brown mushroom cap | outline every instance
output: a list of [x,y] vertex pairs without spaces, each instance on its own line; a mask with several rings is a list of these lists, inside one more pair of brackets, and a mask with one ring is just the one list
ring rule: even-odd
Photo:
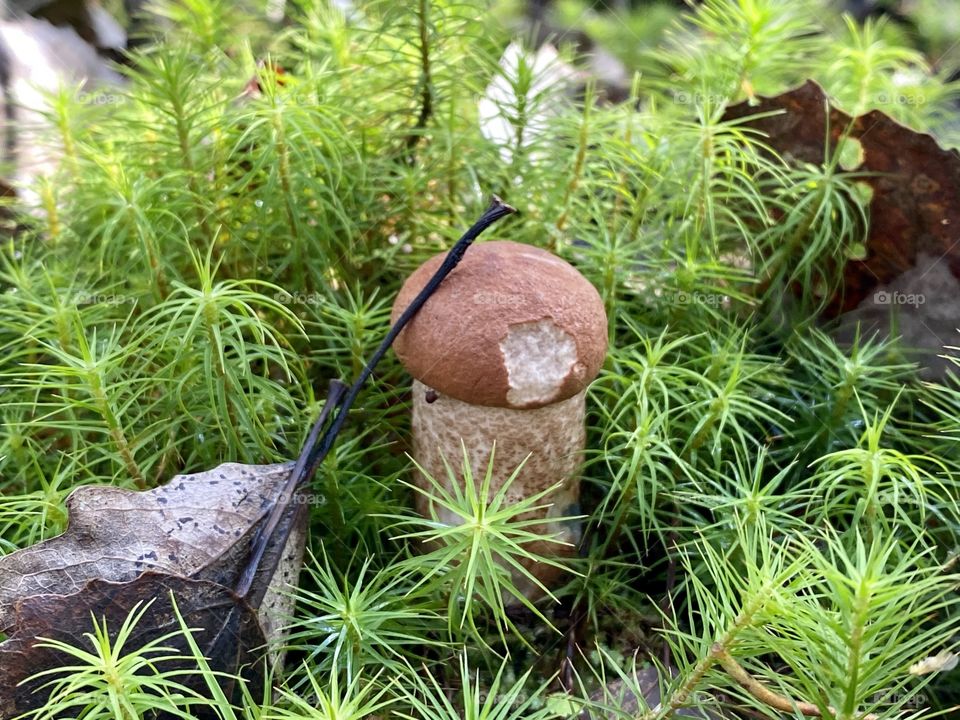
[[[470,404],[523,409],[537,408],[572,397],[584,389],[598,373],[607,350],[607,321],[603,303],[596,289],[570,264],[538,247],[507,241],[493,241],[474,245],[396,339],[393,348],[410,374],[434,390]],[[446,254],[431,257],[406,280],[396,299],[391,313],[394,322],[440,266]]]

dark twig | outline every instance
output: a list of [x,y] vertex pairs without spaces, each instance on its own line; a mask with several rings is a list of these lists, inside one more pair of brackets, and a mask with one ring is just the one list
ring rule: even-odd
[[[296,463],[289,476],[280,495],[273,503],[262,528],[254,540],[248,562],[235,588],[237,595],[245,599],[250,592],[254,577],[259,569],[266,549],[277,532],[280,521],[292,500],[295,490],[310,479],[318,466],[328,454],[345,422],[350,408],[363,386],[400,332],[460,261],[468,248],[481,233],[495,222],[516,210],[494,195],[491,203],[484,213],[466,232],[450,250],[440,267],[401,315],[377,348],[350,389],[344,393],[345,385],[333,380],[325,407],[312,429]],[[336,415],[321,437],[321,430],[335,410]]]
[[330,381],[327,397],[323,409],[312,428],[296,462],[273,505],[267,519],[258,532],[252,544],[249,560],[234,590],[239,597],[246,597],[252,588],[253,581],[270,539],[277,527],[297,488],[307,477],[304,473],[311,452],[316,444],[320,433],[335,408],[342,402],[347,386],[337,378]]
[[416,124],[406,138],[406,144],[407,162],[412,164],[414,157],[414,151],[420,140],[423,131],[433,113],[433,97],[432,76],[430,52],[430,39],[428,18],[429,0],[419,0],[418,16],[421,72],[420,112]]
[[403,328],[433,293],[444,279],[457,265],[470,245],[484,230],[497,221],[516,210],[502,201],[499,197],[493,196],[490,206],[470,229],[463,235],[449,252],[438,270],[401,315],[376,350],[345,398],[336,418],[314,452],[311,463],[306,470],[309,477],[329,451],[346,418],[349,409],[365,382]]
[[[576,668],[577,657],[582,655],[584,627],[587,616],[587,604],[583,596],[579,595],[572,602],[569,613],[569,623],[566,633],[563,656],[560,665],[560,681],[563,691],[568,694],[572,694],[575,690]],[[578,548],[578,555],[581,560],[587,560],[590,555],[590,550],[593,545],[593,538],[588,525],[581,539]]]

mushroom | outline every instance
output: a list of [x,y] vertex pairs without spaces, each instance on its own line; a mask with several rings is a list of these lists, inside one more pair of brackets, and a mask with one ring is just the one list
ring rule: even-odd
[[[585,442],[585,392],[605,359],[608,329],[604,305],[596,289],[569,263],[537,247],[506,241],[493,241],[474,246],[395,340],[394,350],[413,378],[413,456],[422,469],[439,483],[450,483],[443,459],[456,469],[465,449],[474,477],[483,477],[495,442],[491,493],[496,493],[524,459],[530,456],[508,491],[507,502],[515,502],[562,483],[545,501],[551,505],[524,516],[542,518],[569,516],[578,510],[580,468]],[[528,547],[532,552],[557,556],[574,554],[580,530],[571,523],[546,523],[543,530],[570,545],[541,541]],[[441,264],[444,255],[431,257],[408,278],[396,298],[392,314],[395,321]],[[547,588],[560,574],[560,570],[542,563],[527,569]],[[416,509],[426,517],[430,511],[428,498],[420,494]],[[526,584],[521,589],[529,598],[538,594],[536,587]],[[458,521],[437,508],[439,521],[452,523]],[[417,486],[426,489],[428,481],[418,473]]]

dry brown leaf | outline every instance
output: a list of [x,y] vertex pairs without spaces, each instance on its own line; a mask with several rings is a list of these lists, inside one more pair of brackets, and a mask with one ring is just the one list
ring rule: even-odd
[[874,110],[854,119],[838,109],[829,107],[823,89],[812,80],[776,97],[759,98],[757,103],[741,103],[728,109],[726,118],[736,119],[764,113],[775,114],[750,120],[749,125],[762,131],[768,136],[765,142],[789,161],[820,163],[824,160],[828,124],[832,151],[843,132],[861,144],[863,160],[861,166],[849,170],[870,173],[864,180],[874,191],[869,207],[870,223],[866,244],[867,256],[862,260],[849,259],[843,270],[843,285],[829,308],[829,315],[852,310],[878,285],[889,282],[915,266],[919,255],[931,256],[947,264],[954,277],[960,278],[960,153],[940,147],[932,136],[903,126],[882,112]]
[[[44,636],[77,641],[91,629],[91,611],[99,619],[104,613],[111,631],[116,631],[137,602],[157,598],[152,614],[170,611],[169,601],[155,594],[164,588],[177,589],[177,603],[205,621],[204,628],[234,624],[247,629],[235,637],[244,640],[243,646],[276,640],[293,610],[288,586],[297,580],[305,543],[306,505],[293,503],[284,515],[275,542],[269,544],[247,599],[237,599],[232,590],[248,561],[251,544],[294,464],[246,465],[227,463],[205,472],[176,476],[163,486],[142,493],[102,486],[77,488],[68,499],[69,527],[62,535],[0,558],[0,629],[12,636],[0,648],[0,708],[16,707],[22,713],[25,694],[2,680],[12,661],[31,672],[17,675],[22,679],[43,669],[42,661],[57,659],[49,652],[32,647],[30,637]],[[103,598],[112,594],[114,601],[104,604]],[[43,701],[31,695],[31,703]]]
[[[91,651],[88,640],[82,635],[91,631],[91,616],[104,620],[114,633],[123,623],[132,609],[149,604],[124,646],[133,651],[153,640],[181,630],[170,598],[175,597],[178,611],[212,667],[243,678],[254,696],[261,692],[264,673],[262,648],[265,640],[254,610],[227,588],[208,581],[187,579],[162,573],[148,572],[129,582],[117,583],[97,579],[89,582],[77,592],[69,595],[35,595],[19,601],[14,609],[16,631],[0,648],[0,716],[11,718],[42,706],[50,693],[49,683],[63,676],[56,673],[35,677],[38,673],[77,663],[70,656],[41,642],[38,638],[58,640]],[[173,651],[162,655],[184,659],[161,660],[154,665],[161,671],[196,669],[183,636],[178,635],[163,642]],[[185,675],[176,680],[204,697],[210,694],[200,675]],[[221,685],[227,697],[235,697],[236,688],[229,677],[223,676]]]

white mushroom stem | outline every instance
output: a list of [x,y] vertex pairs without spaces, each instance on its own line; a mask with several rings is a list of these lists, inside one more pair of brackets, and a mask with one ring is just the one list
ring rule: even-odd
[[[413,380],[413,432],[415,461],[443,488],[453,490],[443,458],[457,475],[456,481],[463,488],[462,465],[465,446],[472,473],[479,483],[486,473],[491,450],[496,442],[490,493],[495,494],[521,463],[530,456],[508,490],[506,502],[516,503],[562,482],[561,486],[543,500],[549,507],[527,514],[523,518],[556,518],[578,514],[579,474],[585,442],[585,391],[559,402],[536,409],[523,410],[474,405],[437,393],[419,381]],[[547,523],[540,531],[570,545],[561,545],[552,542],[534,543],[528,549],[535,553],[551,556],[574,555],[579,537],[579,527],[575,522]],[[547,587],[558,573],[556,568],[543,564],[527,568]],[[435,506],[433,510],[441,522],[452,524],[460,521],[458,517]],[[418,495],[417,511],[430,518],[429,503],[423,495]],[[417,472],[417,484],[429,491],[429,482]],[[523,587],[528,596],[537,594],[531,587]]]

